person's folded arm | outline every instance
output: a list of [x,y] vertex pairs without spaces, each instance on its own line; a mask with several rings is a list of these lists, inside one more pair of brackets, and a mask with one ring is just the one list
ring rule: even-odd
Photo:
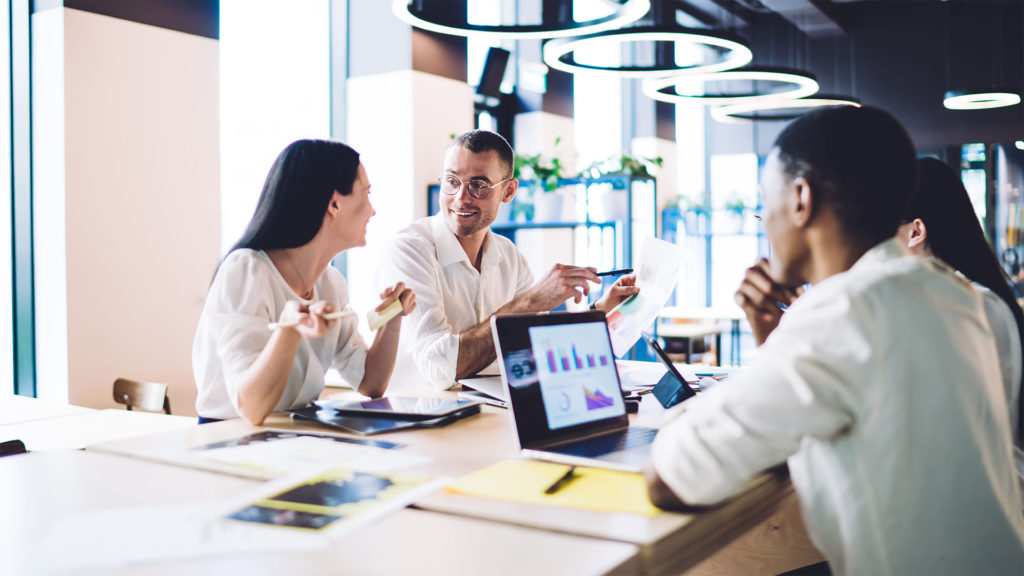
[[829,317],[831,313],[845,314],[844,306],[840,304],[822,307],[807,329],[800,327],[775,332],[762,347],[753,365],[741,374],[688,401],[686,410],[663,428],[654,442],[647,480],[651,498],[656,505],[672,508],[682,505],[711,505],[736,494],[759,473],[784,461],[798,451],[805,437],[828,439],[846,431],[854,421],[857,403],[855,383],[863,376],[864,358],[871,345],[847,324]]

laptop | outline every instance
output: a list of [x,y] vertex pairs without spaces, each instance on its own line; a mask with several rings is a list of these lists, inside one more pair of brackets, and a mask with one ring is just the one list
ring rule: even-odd
[[491,324],[502,379],[506,387],[510,415],[522,453],[528,457],[572,465],[591,466],[638,473],[648,460],[656,429],[630,427],[604,313],[600,310],[587,312],[497,316],[491,318]]

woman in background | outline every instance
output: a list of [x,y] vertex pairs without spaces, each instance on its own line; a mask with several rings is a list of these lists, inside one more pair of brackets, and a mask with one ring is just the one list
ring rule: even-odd
[[384,394],[394,366],[402,316],[415,309],[415,295],[401,283],[384,291],[379,311],[400,300],[403,312],[377,330],[373,343],[368,347],[357,330],[358,317],[348,309],[348,289],[344,276],[329,263],[342,251],[366,244],[366,224],[374,212],[369,200],[370,185],[357,152],[341,142],[302,139],[284,148],[271,168],[253,217],[242,237],[222,261],[211,286],[194,341],[193,365],[198,391],[196,406],[201,422],[240,417],[260,425],[270,412],[305,406],[318,397],[323,388],[326,370],[335,367],[346,381],[364,395],[378,397]]
[[[962,181],[953,169],[941,161],[931,158],[920,158],[918,162],[918,187],[909,204],[897,236],[916,256],[933,256],[945,262],[973,282],[984,298],[986,314],[996,340],[1015,444],[1021,447],[1024,436],[1021,429],[1021,388],[1024,359],[1024,313],[1017,301],[1009,279],[986,239]],[[1023,453],[1018,451],[1018,469],[1020,473]]]

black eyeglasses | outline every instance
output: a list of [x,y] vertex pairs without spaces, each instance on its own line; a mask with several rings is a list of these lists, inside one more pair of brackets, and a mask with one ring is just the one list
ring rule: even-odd
[[[470,195],[474,198],[482,200],[488,198],[493,189],[511,180],[511,176],[495,184],[489,184],[485,179],[472,179],[465,183]],[[451,174],[446,174],[438,179],[441,191],[448,195],[455,195],[463,186],[463,181],[456,176]]]

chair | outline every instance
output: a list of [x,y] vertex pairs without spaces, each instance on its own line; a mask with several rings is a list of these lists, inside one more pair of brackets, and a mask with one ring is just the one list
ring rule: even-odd
[[121,378],[117,378],[113,385],[113,397],[116,402],[127,405],[127,411],[136,408],[146,411],[155,412],[162,411],[169,415],[171,412],[167,395],[168,383],[144,382]]
[[19,454],[28,452],[25,445],[21,440],[15,439],[2,442],[0,442],[0,457],[2,457]]

